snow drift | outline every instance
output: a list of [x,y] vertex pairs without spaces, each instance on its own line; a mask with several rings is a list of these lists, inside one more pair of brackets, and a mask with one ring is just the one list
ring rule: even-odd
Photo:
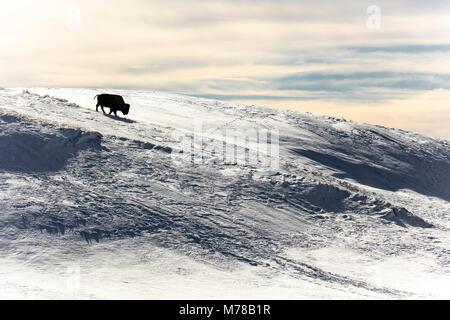
[[0,150],[2,150],[2,156],[0,159],[0,170],[23,172],[56,171],[62,169],[65,165],[68,159],[72,158],[80,151],[90,148],[99,148],[101,137],[100,133],[86,132],[69,128],[62,128],[44,133],[39,130],[39,124],[35,124],[29,120],[12,115],[4,114],[0,113]]
[[[121,288],[117,294],[150,298],[159,296],[143,278],[145,274],[161,277],[157,265],[165,266],[178,281],[172,287],[184,297],[190,297],[190,292],[182,288],[198,289],[198,298],[208,298],[208,289],[219,287],[231,296],[275,298],[270,294],[278,291],[278,297],[377,297],[448,296],[448,292],[426,287],[413,287],[378,276],[403,270],[405,260],[414,261],[416,275],[432,274],[448,285],[448,254],[450,147],[447,142],[409,132],[313,115],[245,106],[164,93],[139,91],[114,91],[126,96],[131,105],[130,116],[126,119],[106,116],[95,112],[92,98],[101,91],[88,89],[32,89],[6,89],[0,93],[0,174],[1,182],[0,250],[9,267],[7,274],[19,269],[17,260],[35,270],[53,264],[72,263],[82,266],[82,274],[88,279],[97,279],[96,269],[114,271],[111,279],[120,278],[136,267],[140,270],[131,281],[140,291]],[[172,151],[181,148],[173,134],[192,136],[198,119],[207,128],[204,141],[222,139],[218,132],[224,128],[243,129],[279,129],[279,170],[273,171],[256,164],[209,162],[205,164],[173,162]],[[88,280],[78,292],[82,298],[95,291],[97,297],[104,297],[107,290],[94,289]],[[58,287],[54,296],[65,296],[68,290]],[[246,283],[247,288],[240,291],[238,283]],[[11,285],[10,292],[17,292],[19,286]],[[246,148],[260,148],[260,142]],[[201,281],[209,276],[212,282]],[[108,286],[106,280],[98,286]],[[167,282],[161,281],[161,291]]]

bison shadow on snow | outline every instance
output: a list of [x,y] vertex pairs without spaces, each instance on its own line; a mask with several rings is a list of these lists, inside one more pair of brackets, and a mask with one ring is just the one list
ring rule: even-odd
[[105,112],[104,116],[114,120],[123,122],[128,123],[136,123],[136,121],[134,120],[129,119],[120,117],[118,116],[110,115],[112,114],[106,114]]

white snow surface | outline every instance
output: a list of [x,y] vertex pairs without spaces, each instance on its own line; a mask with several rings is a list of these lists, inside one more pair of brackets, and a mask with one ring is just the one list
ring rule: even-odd
[[[0,94],[0,298],[39,299],[301,299],[367,299],[450,298],[450,146],[448,142],[401,130],[365,124],[329,117],[243,105],[154,91],[54,88],[5,88]],[[180,147],[174,131],[191,137],[199,120],[205,128],[219,128],[204,132],[208,139],[220,140],[222,129],[266,129],[279,131],[279,170],[248,163],[225,164],[211,160],[208,164],[176,163],[171,154]],[[127,117],[113,117],[95,111],[94,96],[104,92],[121,94],[132,107]],[[255,142],[246,146],[252,150],[261,146]]]

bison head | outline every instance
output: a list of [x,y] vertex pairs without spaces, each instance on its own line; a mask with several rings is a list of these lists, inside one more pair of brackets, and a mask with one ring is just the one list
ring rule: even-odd
[[130,109],[130,105],[128,104],[124,104],[124,115],[127,115],[128,114]]

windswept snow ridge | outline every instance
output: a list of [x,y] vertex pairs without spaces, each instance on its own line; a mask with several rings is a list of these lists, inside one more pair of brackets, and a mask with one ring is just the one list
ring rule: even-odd
[[66,164],[67,160],[75,156],[78,152],[89,148],[100,149],[101,134],[93,132],[84,132],[80,130],[65,128],[59,128],[53,131],[48,127],[45,133],[41,128],[42,124],[36,123],[20,117],[3,113],[0,109],[0,148],[2,151],[2,156],[0,159],[0,170],[12,172],[24,172],[57,171],[62,169]]
[[[0,251],[4,261],[1,282],[7,289],[5,295],[40,297],[111,297],[109,287],[113,283],[118,297],[155,298],[165,291],[164,297],[187,298],[195,291],[198,298],[253,297],[274,299],[273,292],[280,298],[329,297],[449,297],[449,280],[450,147],[448,142],[403,131],[327,117],[232,104],[165,93],[115,90],[132,105],[127,118],[107,116],[96,112],[93,97],[101,91],[88,89],[53,89],[31,88],[0,90],[0,206]],[[279,132],[279,165],[277,169],[265,167],[263,162],[196,161],[212,143],[244,149],[243,158],[265,146],[260,138],[244,145],[237,140],[224,139],[222,133],[230,129],[240,132]],[[75,291],[61,284],[66,269],[42,271],[52,265],[75,266],[81,283]],[[175,161],[174,154],[182,149],[178,137],[193,137],[202,136],[192,154],[184,154],[190,161]],[[24,274],[29,272],[36,278],[56,283],[54,287],[43,286],[41,282],[27,283],[12,274]],[[126,281],[136,285],[125,288],[119,284],[131,269],[135,275]],[[199,120],[206,130],[199,133],[195,129]],[[411,277],[401,274],[408,264]]]

